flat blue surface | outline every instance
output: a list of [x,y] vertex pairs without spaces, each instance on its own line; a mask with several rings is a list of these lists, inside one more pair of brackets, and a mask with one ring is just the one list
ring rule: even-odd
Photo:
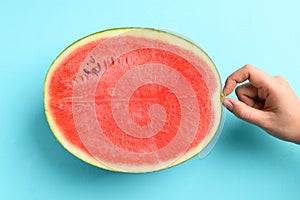
[[300,70],[299,58],[300,50],[300,2],[295,0],[275,1],[254,0],[250,1],[177,1],[173,0],[139,1],[57,1],[29,1],[1,1],[0,6],[0,53],[1,57],[0,72],[0,122],[0,199],[6,200],[15,199],[152,199],[300,199],[300,146],[280,141],[269,136],[256,127],[241,121],[228,112],[222,135],[217,144],[209,156],[202,160],[196,157],[176,167],[155,173],[141,174],[129,174],[115,173],[99,169],[84,163],[67,152],[55,139],[50,130],[44,114],[43,101],[43,82],[50,63],[63,49],[74,41],[88,34],[101,30],[114,27],[133,26],[151,27],[170,30],[182,34],[199,44],[214,60],[224,81],[229,74],[246,63],[250,63],[273,75],[283,75],[288,79],[298,96],[300,96],[299,74]]

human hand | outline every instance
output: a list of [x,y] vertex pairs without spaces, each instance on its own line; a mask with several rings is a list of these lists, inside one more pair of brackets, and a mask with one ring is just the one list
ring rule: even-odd
[[300,102],[287,81],[282,77],[278,76],[272,77],[259,69],[250,65],[246,65],[233,73],[227,78],[223,91],[225,96],[229,95],[234,89],[238,83],[242,83],[248,80],[250,81],[237,87],[235,91],[239,100],[226,97],[222,104],[235,115],[239,118],[259,126],[270,134],[280,139],[300,144]]

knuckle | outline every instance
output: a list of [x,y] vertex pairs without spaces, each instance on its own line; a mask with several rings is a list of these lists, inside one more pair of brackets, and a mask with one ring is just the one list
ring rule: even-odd
[[284,78],[286,77],[280,76],[274,76],[274,78],[280,81],[286,82],[288,81]]
[[240,112],[238,116],[240,119],[247,121],[248,117],[249,118],[248,114],[244,112]]
[[243,108],[244,109],[240,109],[236,114],[240,119],[247,121],[249,118],[249,112],[248,112]]
[[254,67],[250,64],[246,64],[246,66],[245,64],[243,68],[247,70],[248,71],[250,71],[254,69]]
[[274,76],[275,79],[279,81],[278,82],[282,84],[283,86],[288,87],[289,85],[289,84],[285,77],[281,76]]

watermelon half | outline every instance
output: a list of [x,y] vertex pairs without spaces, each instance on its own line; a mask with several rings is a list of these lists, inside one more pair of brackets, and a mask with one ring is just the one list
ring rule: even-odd
[[46,76],[44,92],[44,100],[46,116],[53,133],[63,146],[74,155],[88,163],[108,170],[124,172],[146,172],[159,170],[174,166],[189,159],[203,150],[207,144],[211,141],[219,127],[222,115],[221,92],[221,81],[215,65],[204,51],[194,44],[176,35],[163,31],[146,28],[118,28],[95,33],[81,39],[66,48],[53,62]]

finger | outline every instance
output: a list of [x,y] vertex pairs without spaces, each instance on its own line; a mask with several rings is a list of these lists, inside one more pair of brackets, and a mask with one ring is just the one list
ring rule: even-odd
[[243,102],[247,105],[260,110],[264,109],[265,101],[265,99],[261,98],[260,94],[259,93],[260,90],[259,90],[256,88],[250,83],[246,83],[246,84],[241,85],[236,88],[236,94],[239,100]]
[[246,83],[246,84],[241,85],[237,87],[235,91],[237,96],[239,100],[243,102],[247,105],[253,107],[255,104],[257,97],[258,92],[256,88],[250,83]]
[[226,108],[227,108],[235,115],[239,118],[248,122],[251,123],[255,124],[261,127],[265,127],[267,124],[264,123],[268,121],[268,113],[261,110],[256,109],[251,107],[240,101],[234,99],[228,98],[226,99],[225,99],[223,103]]
[[224,86],[223,92],[225,96],[229,95],[234,89],[238,83],[241,83],[247,80],[255,87],[257,88],[264,87],[268,87],[270,80],[271,77],[267,74],[261,70],[251,65],[245,65],[245,66],[239,69],[230,75],[227,79],[225,83],[225,88]]

